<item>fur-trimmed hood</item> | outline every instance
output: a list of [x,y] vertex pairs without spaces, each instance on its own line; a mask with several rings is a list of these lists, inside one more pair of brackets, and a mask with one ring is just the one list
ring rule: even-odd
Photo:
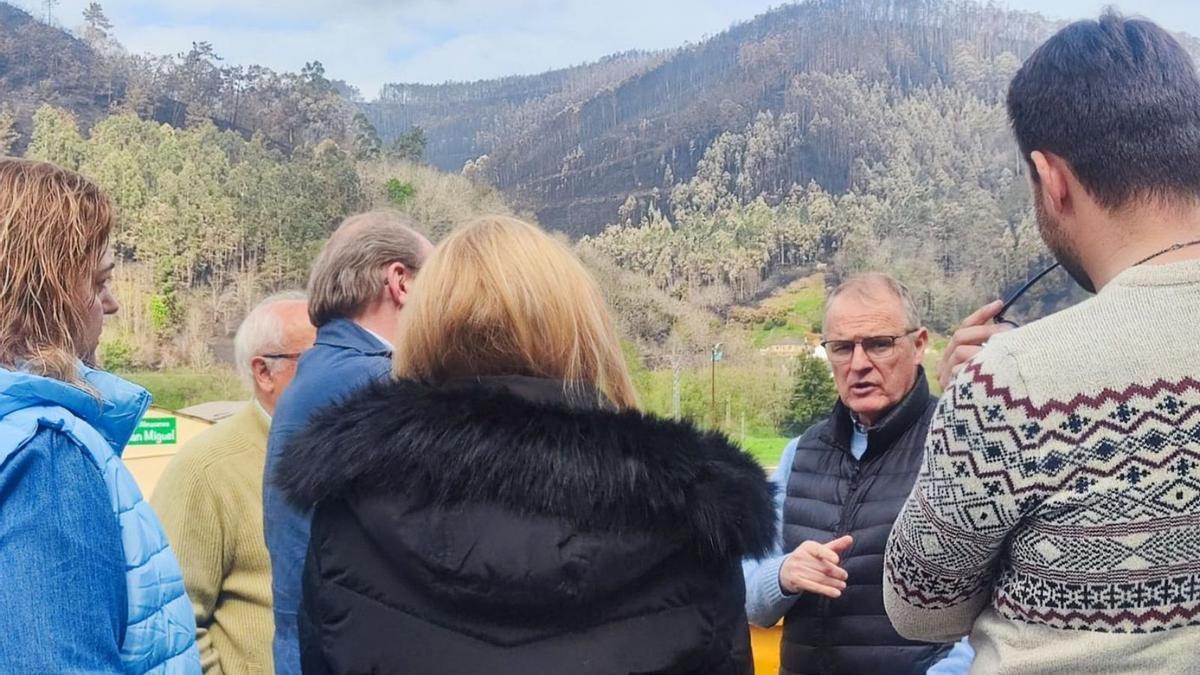
[[343,403],[315,414],[311,425],[285,451],[272,478],[294,503],[305,508],[332,499],[376,500],[394,494],[414,503],[444,507],[497,507],[521,516],[562,519],[585,532],[629,532],[678,541],[711,561],[762,555],[770,548],[776,531],[773,489],[759,465],[720,434],[700,431],[690,424],[659,419],[635,411],[613,411],[597,396],[572,394],[558,381],[506,377],[481,379],[434,387],[401,380],[373,385]]

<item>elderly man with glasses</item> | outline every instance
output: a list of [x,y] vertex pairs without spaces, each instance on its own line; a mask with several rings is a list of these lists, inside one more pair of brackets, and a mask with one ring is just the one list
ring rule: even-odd
[[273,673],[271,648],[273,632],[271,569],[263,532],[262,488],[269,430],[277,403],[294,378],[298,357],[312,346],[317,332],[309,319],[306,295],[295,291],[276,294],[260,302],[242,322],[233,341],[237,368],[253,398],[238,411],[187,443],[172,460],[159,481],[151,499],[181,565],[197,628],[197,641],[203,673]]
[[840,398],[830,415],[788,445],[772,480],[776,483],[780,529],[775,557],[745,563],[747,611],[751,623],[768,628],[784,618],[781,670],[783,674],[887,673],[896,675],[924,673],[944,657],[950,646],[909,641],[896,633],[885,613],[882,594],[883,554],[889,532],[920,470],[925,438],[935,405],[921,365],[929,338],[909,293],[897,280],[882,274],[864,274],[847,279],[828,296],[823,326],[824,345]]

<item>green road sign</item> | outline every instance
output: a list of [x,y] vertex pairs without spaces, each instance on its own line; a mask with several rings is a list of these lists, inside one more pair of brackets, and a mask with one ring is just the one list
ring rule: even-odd
[[173,417],[156,417],[152,418],[143,418],[135,430],[128,445],[164,445],[177,443],[178,438],[177,431],[177,420]]

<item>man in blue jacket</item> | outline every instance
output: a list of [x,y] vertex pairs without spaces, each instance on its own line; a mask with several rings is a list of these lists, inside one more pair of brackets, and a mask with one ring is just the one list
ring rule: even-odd
[[[293,382],[277,404],[270,431],[264,489],[264,530],[272,564],[275,624],[274,653],[276,672],[282,675],[300,675],[298,618],[301,599],[302,574],[309,541],[310,515],[291,506],[273,484],[274,469],[292,437],[306,428],[313,413],[372,382],[385,379],[391,371],[391,357],[400,315],[416,273],[433,246],[395,212],[372,212],[348,218],[334,233],[314,263],[308,287],[310,320],[318,329],[315,345],[300,358]],[[293,354],[279,354],[277,358],[298,358]],[[337,461],[334,448],[329,461]]]
[[149,394],[140,388],[83,364],[93,362],[104,319],[119,309],[108,285],[114,262],[109,240],[113,226],[113,206],[95,185],[80,175],[46,163],[0,158],[0,571],[0,673],[144,673],[200,675],[194,622],[179,567],[159,523],[119,456],[149,404]]

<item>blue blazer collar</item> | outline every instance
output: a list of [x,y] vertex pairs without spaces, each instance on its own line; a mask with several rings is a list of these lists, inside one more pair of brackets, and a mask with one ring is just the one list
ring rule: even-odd
[[315,344],[319,344],[357,351],[370,356],[381,356],[390,357],[392,353],[391,348],[383,344],[367,331],[349,319],[337,318],[318,328]]

